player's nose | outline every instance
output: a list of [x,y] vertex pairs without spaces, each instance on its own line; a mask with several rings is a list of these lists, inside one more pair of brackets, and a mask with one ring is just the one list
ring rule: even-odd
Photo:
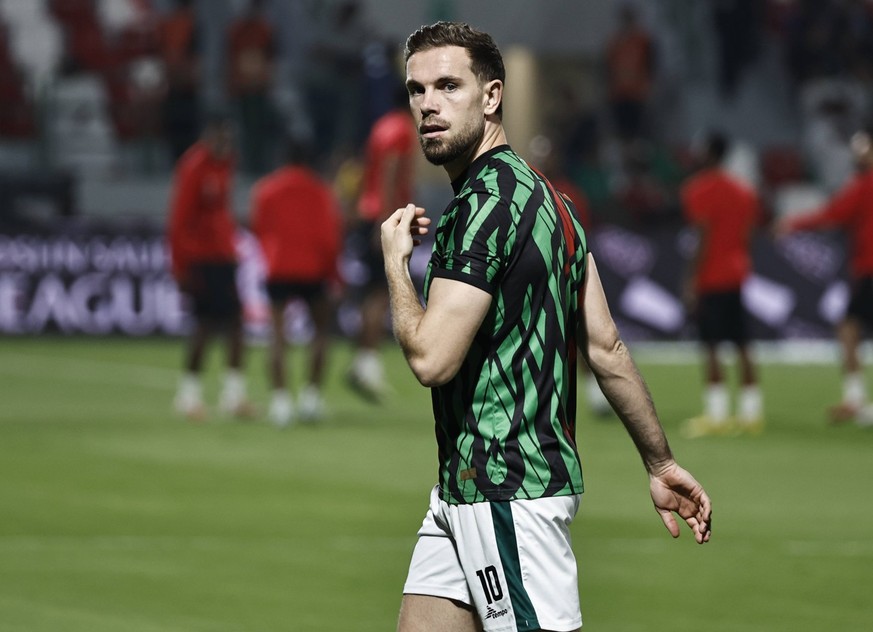
[[423,115],[435,114],[439,112],[439,106],[436,91],[430,88],[424,91],[420,103],[420,108]]

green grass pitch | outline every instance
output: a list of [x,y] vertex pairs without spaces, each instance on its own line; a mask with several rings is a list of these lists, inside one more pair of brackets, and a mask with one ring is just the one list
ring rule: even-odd
[[[22,339],[0,339],[0,632],[393,631],[410,551],[435,477],[435,455],[428,392],[415,383],[396,348],[386,346],[387,369],[396,391],[384,406],[367,405],[346,389],[341,377],[350,353],[345,345],[334,348],[327,394],[332,414],[322,424],[277,430],[265,422],[239,423],[217,417],[202,425],[188,424],[169,413],[183,344],[178,340]],[[838,369],[829,365],[792,366],[763,364],[768,426],[762,437],[682,439],[678,423],[699,411],[700,373],[696,364],[661,364],[654,353],[637,355],[677,456],[708,488],[714,503],[714,539],[700,548],[686,531],[674,542],[650,506],[644,469],[618,422],[589,419],[580,404],[578,438],[588,487],[573,531],[586,631],[856,631],[869,629],[873,618],[873,429],[826,426],[823,411],[839,392]],[[263,408],[266,398],[263,348],[251,349],[248,366],[252,395]],[[210,353],[207,394],[214,403],[221,357],[217,348]]]

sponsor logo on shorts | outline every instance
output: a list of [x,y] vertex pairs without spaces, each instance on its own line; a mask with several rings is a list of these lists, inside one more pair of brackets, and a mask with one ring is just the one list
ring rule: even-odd
[[508,613],[508,608],[503,609],[498,611],[489,606],[487,609],[485,619],[495,619],[504,616]]

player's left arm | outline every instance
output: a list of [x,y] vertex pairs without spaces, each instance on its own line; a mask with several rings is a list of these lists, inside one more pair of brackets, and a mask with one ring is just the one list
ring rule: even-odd
[[457,373],[490,306],[492,297],[486,291],[460,281],[435,277],[429,290],[427,310],[422,306],[409,273],[408,263],[417,236],[426,233],[429,219],[424,216],[424,210],[411,204],[394,212],[383,224],[381,234],[387,281],[388,279],[394,333],[415,376],[425,386],[433,387],[446,383]]
[[635,444],[649,475],[651,496],[656,509],[673,537],[679,536],[679,528],[672,512],[679,514],[694,532],[696,540],[700,543],[708,541],[710,536],[711,510],[710,501],[702,487],[692,476],[675,462],[665,434],[659,420],[648,388],[620,336],[610,313],[593,256],[588,254],[583,304],[584,310],[577,331],[579,346],[599,385],[621,420]]
[[690,312],[695,312],[697,305],[697,278],[702,263],[705,245],[708,238],[706,222],[702,220],[694,193],[690,187],[686,185],[681,192],[681,198],[684,218],[689,230],[692,234],[691,245],[682,280],[682,298],[686,308]]
[[858,210],[863,208],[862,202],[865,192],[861,181],[857,179],[851,181],[835,194],[833,198],[819,210],[806,213],[794,214],[781,218],[775,225],[776,236],[780,237],[798,231],[827,229],[850,225]]
[[593,255],[589,253],[584,289],[583,310],[578,327],[577,337],[580,349],[604,393],[626,426],[642,457],[648,471],[653,471],[673,461],[673,456],[657,416],[650,393],[618,331],[607,304]]
[[704,244],[707,237],[706,231],[700,225],[693,225],[691,229],[693,236],[692,244],[689,250],[689,255],[685,271],[682,282],[682,298],[686,308],[690,312],[696,311],[698,299],[697,286],[697,279],[702,264],[704,249]]
[[170,206],[170,216],[168,222],[168,237],[172,266],[172,272],[176,282],[180,285],[186,285],[190,262],[189,252],[192,241],[198,238],[192,227],[199,204],[199,200],[202,183],[201,170],[196,166],[185,162],[177,169],[171,193]]

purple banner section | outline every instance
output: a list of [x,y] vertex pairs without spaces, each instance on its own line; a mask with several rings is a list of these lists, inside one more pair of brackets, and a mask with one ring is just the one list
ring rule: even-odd
[[180,334],[185,326],[185,315],[181,308],[176,286],[169,273],[168,260],[162,237],[156,234],[114,234],[110,232],[84,234],[78,232],[74,234],[0,234],[0,334],[37,334],[51,332],[100,335],[114,333],[131,335]]
[[[775,240],[763,233],[755,236],[753,243],[753,272],[743,287],[742,294],[750,319],[750,330],[755,339],[769,340],[788,338],[832,338],[834,323],[842,316],[849,297],[844,240],[835,233],[803,233]],[[657,230],[642,234],[607,224],[590,234],[590,243],[613,315],[624,337],[629,340],[660,340],[695,339],[695,329],[681,300],[681,286],[696,237],[690,230],[679,228]]]
[[[45,333],[96,335],[183,335],[191,323],[187,308],[169,272],[168,254],[160,227],[113,227],[103,224],[98,227],[29,234],[0,234],[0,335],[33,335]],[[763,234],[754,238],[754,272],[742,290],[751,319],[751,330],[755,339],[806,338],[830,338],[834,323],[842,314],[849,296],[844,242],[838,235],[812,232],[775,241]],[[610,305],[625,340],[693,340],[695,333],[681,300],[681,285],[694,237],[688,230],[672,228],[640,233],[605,224],[588,236]],[[238,242],[240,261],[238,280],[250,332],[264,333],[268,309],[263,283],[263,267],[257,243],[249,233],[241,232]],[[352,300],[341,304],[337,331],[350,336],[356,328],[356,309]],[[306,336],[306,315],[299,305],[289,306],[289,320],[297,338]],[[427,260],[428,245],[416,249],[413,276],[420,283]],[[356,268],[353,254],[347,253],[342,268],[351,272]],[[350,273],[351,290],[357,283]]]

